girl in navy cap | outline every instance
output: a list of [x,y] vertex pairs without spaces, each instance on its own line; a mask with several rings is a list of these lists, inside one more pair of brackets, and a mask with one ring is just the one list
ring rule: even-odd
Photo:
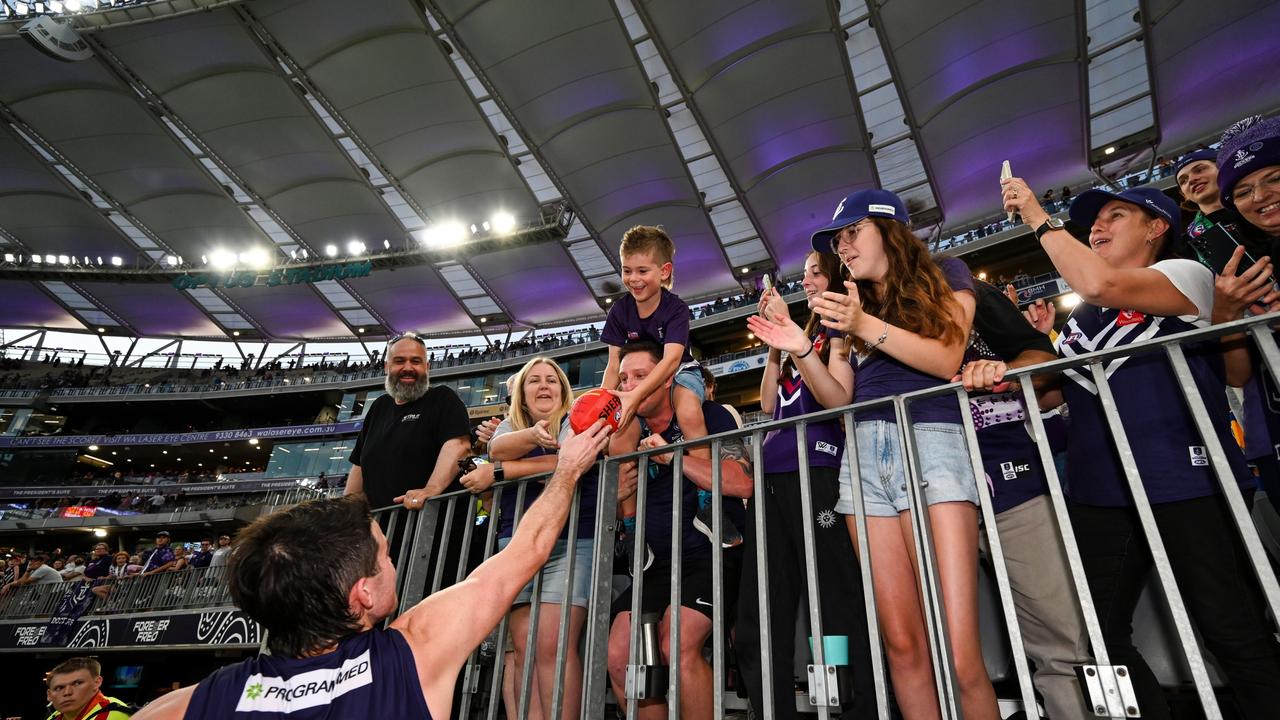
[[[856,412],[857,467],[866,510],[875,596],[898,705],[907,719],[938,717],[938,694],[921,690],[933,686],[933,676],[920,596],[907,495],[908,474],[901,441],[904,430],[914,433],[929,512],[961,704],[966,718],[999,718],[995,696],[983,662],[977,616],[977,487],[961,427],[960,410],[953,396],[911,403],[909,428],[900,428],[892,405]],[[973,278],[962,260],[931,257],[925,245],[909,231],[907,210],[895,194],[880,189],[850,194],[837,208],[831,223],[812,235],[814,250],[836,252],[847,272],[847,294],[826,292],[812,302],[812,310],[823,318],[822,325],[848,336],[854,368],[854,403],[870,401],[944,384],[956,375],[962,364],[976,306]],[[844,514],[851,537],[857,543],[850,468],[841,463],[839,513]]]
[[[1245,718],[1273,717],[1280,702],[1280,652],[1264,612],[1263,598],[1229,514],[1207,454],[1171,368],[1162,352],[1108,360],[1105,368],[1160,535],[1190,615],[1229,680]],[[1195,261],[1166,258],[1179,221],[1177,202],[1153,188],[1137,188],[1116,194],[1100,190],[1085,191],[1069,207],[1072,222],[1090,229],[1087,249],[1036,203],[1036,195],[1020,177],[1002,181],[1004,209],[1022,215],[1065,280],[1081,297],[1056,342],[1063,358],[1209,326],[1215,299],[1213,273]],[[1091,373],[1082,368],[1063,372],[1060,389],[1042,394],[1041,406],[1057,406],[1064,398],[1070,410],[1066,494],[1072,502],[1072,522],[1112,664],[1128,666],[1143,718],[1170,717],[1158,681],[1132,642],[1132,616],[1154,560],[1140,526]],[[1255,484],[1229,428],[1224,383],[1243,384],[1250,372],[1247,350],[1212,342],[1185,347],[1197,391],[1208,410],[1235,479],[1248,500]],[[1266,278],[1254,279],[1259,296],[1265,293]]]

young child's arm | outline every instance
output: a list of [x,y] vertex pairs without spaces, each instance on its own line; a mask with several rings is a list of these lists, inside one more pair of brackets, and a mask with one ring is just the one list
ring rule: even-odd
[[[662,359],[634,390],[627,392],[617,391],[622,401],[622,415],[620,427],[625,427],[633,418],[638,407],[652,393],[673,378],[680,366],[685,347],[682,343],[665,343]],[[617,348],[611,348],[610,366],[613,366],[613,352]],[[615,384],[610,389],[617,388],[615,370]],[[606,378],[609,373],[606,368]]]
[[604,374],[601,387],[607,390],[617,392],[620,383],[619,376],[621,354],[620,353],[620,347],[615,345],[610,345],[608,362]]

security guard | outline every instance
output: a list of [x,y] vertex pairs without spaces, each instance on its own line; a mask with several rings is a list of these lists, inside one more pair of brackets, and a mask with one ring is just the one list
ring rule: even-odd
[[131,716],[131,709],[120,700],[106,696],[101,692],[102,679],[100,662],[90,657],[73,657],[58,664],[46,675],[47,699],[55,710],[46,720],[128,720]]

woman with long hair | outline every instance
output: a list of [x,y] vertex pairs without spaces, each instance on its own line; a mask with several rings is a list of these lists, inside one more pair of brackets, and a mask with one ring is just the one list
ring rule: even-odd
[[[578,718],[582,679],[582,665],[578,647],[585,621],[589,598],[597,482],[595,468],[585,472],[579,484],[580,513],[578,526],[565,531],[542,572],[539,616],[534,649],[527,648],[533,590],[532,582],[518,596],[510,617],[510,632],[515,648],[515,671],[519,678],[527,662],[534,663],[528,717],[536,720],[549,716],[555,687],[555,671],[562,603],[570,603],[562,718]],[[460,480],[473,493],[485,492],[495,481],[513,480],[554,471],[559,443],[571,434],[567,416],[574,397],[569,380],[558,364],[547,357],[535,357],[527,362],[510,382],[510,408],[508,416],[498,425],[489,444],[490,464],[479,465]],[[498,507],[498,549],[506,548],[514,529],[518,486],[504,488]],[[524,506],[528,506],[541,493],[541,484],[531,480],[525,489]],[[564,597],[570,551],[574,564],[569,599]]]
[[[800,464],[795,425],[788,425],[766,434],[762,449],[765,493],[750,498],[745,537],[745,557],[753,558],[758,535],[754,520],[756,503],[763,503],[769,574],[760,578],[756,564],[748,558],[741,573],[736,640],[737,657],[756,716],[765,716],[762,673],[759,652],[761,630],[757,595],[760,583],[766,584],[771,607],[769,635],[773,656],[773,716],[780,719],[796,717],[792,666],[796,615],[806,594],[804,522],[813,524],[818,588],[821,602],[826,663],[855,667],[853,693],[845,693],[844,717],[873,717],[875,708],[865,614],[860,603],[849,604],[850,598],[862,598],[861,576],[847,531],[838,524],[835,510],[840,494],[838,479],[845,438],[839,419],[808,423],[806,430],[807,460],[814,518],[807,518],[800,501]],[[820,316],[812,311],[803,329],[791,319],[787,305],[772,288],[759,301],[759,315],[748,318],[748,326],[770,349],[761,382],[761,409],[778,421],[849,404],[853,395],[853,376],[845,335],[822,326]],[[802,287],[810,305],[825,292],[844,293],[839,259],[832,253],[813,251],[806,257]]]
[[[909,427],[900,428],[891,405],[856,412],[857,463],[867,518],[870,557],[878,615],[898,705],[908,720],[939,717],[938,693],[926,691],[934,682],[908,500],[907,458],[902,446],[902,433],[913,432],[934,545],[961,704],[965,718],[998,719],[996,699],[982,659],[978,622],[977,591],[978,537],[977,488],[955,398],[948,396],[910,404]],[[812,234],[814,250],[834,250],[848,272],[847,294],[826,292],[811,305],[826,327],[848,335],[851,348],[855,404],[946,384],[962,366],[976,305],[973,281],[967,266],[955,258],[932,258],[924,244],[908,230],[909,215],[898,196],[880,189],[853,193],[840,204],[831,223]],[[855,548],[858,540],[849,463],[841,463],[841,498],[836,510],[844,515]]]

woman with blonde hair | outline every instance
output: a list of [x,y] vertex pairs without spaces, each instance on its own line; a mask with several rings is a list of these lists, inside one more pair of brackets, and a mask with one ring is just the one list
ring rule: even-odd
[[[556,683],[554,672],[559,643],[561,608],[566,601],[570,604],[561,718],[577,718],[579,714],[583,664],[578,650],[590,594],[590,577],[598,477],[594,468],[583,474],[579,484],[580,517],[577,526],[566,529],[542,572],[539,617],[533,650],[527,647],[533,591],[532,582],[520,593],[510,617],[510,630],[516,651],[516,673],[520,675],[526,662],[534,663],[528,718],[539,719],[549,716]],[[496,428],[489,446],[490,464],[482,464],[462,477],[461,483],[475,494],[488,490],[495,482],[520,479],[553,471],[560,442],[571,435],[567,416],[574,398],[569,380],[557,363],[546,357],[534,357],[522,367],[511,384],[510,414]],[[504,487],[498,506],[498,542],[501,549],[510,542],[517,508],[518,485]],[[523,503],[526,508],[540,493],[543,485],[535,480],[527,482]],[[571,551],[573,568],[567,600],[565,590]]]

